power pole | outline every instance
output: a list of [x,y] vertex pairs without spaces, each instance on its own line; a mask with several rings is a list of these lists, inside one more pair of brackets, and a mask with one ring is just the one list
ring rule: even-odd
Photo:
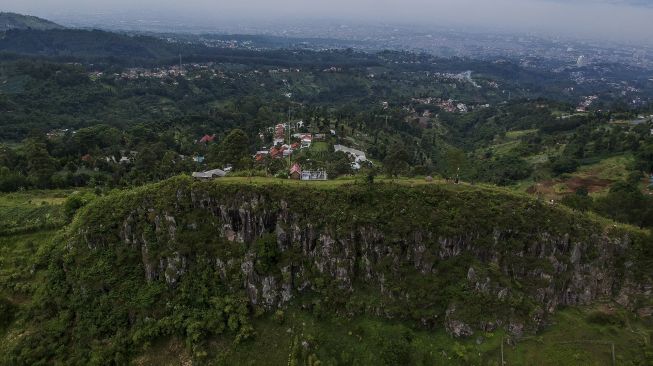
[[290,118],[291,114],[291,110],[289,107],[288,112],[288,123],[287,121],[288,128],[288,132],[287,136],[288,140],[287,141],[289,148],[288,160],[289,164],[289,170],[292,166],[291,165],[291,146],[290,131],[291,123]]
[[505,365],[504,356],[504,339],[502,336],[501,343],[501,366]]
[[614,342],[611,343],[612,362],[612,366],[615,366],[616,364],[616,360],[615,349]]

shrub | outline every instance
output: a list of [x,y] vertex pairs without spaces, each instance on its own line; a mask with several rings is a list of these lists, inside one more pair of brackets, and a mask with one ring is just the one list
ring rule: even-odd
[[621,317],[616,314],[613,314],[601,311],[593,311],[586,317],[587,321],[594,324],[603,325],[623,325],[624,321]]
[[91,202],[96,196],[92,194],[88,193],[74,193],[68,197],[64,204],[64,212],[65,216],[68,221],[72,220],[77,210]]
[[5,298],[0,298],[0,329],[4,328],[10,324],[14,319],[15,314],[16,310],[16,306],[9,301]]

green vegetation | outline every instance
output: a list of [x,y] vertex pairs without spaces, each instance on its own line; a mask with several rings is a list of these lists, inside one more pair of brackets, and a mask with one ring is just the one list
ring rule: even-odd
[[17,333],[22,332],[26,329],[20,319],[19,314],[24,314],[31,305],[33,297],[38,289],[46,280],[43,275],[42,269],[37,268],[40,261],[40,255],[50,243],[59,228],[66,223],[63,206],[71,192],[67,191],[31,191],[0,195],[0,333],[3,339],[0,353],[4,353],[7,346],[11,345]]
[[49,230],[59,228],[66,222],[62,211],[62,205],[72,191],[30,191],[28,192],[19,192],[0,195],[0,235],[5,235],[25,233],[30,233],[41,230]]
[[[620,287],[631,281],[648,281],[653,260],[648,244],[650,233],[580,215],[562,207],[552,207],[502,188],[434,183],[416,179],[374,184],[345,180],[310,183],[268,178],[231,178],[207,183],[179,177],[161,183],[97,198],[81,209],[71,225],[42,250],[36,263],[41,280],[30,305],[16,309],[3,361],[9,364],[33,364],[49,358],[69,364],[142,362],[171,362],[176,357],[209,364],[247,363],[268,360],[333,364],[430,364],[449,361],[454,364],[496,364],[502,337],[518,343],[505,351],[514,360],[544,360],[559,339],[574,341],[583,336],[582,329],[606,342],[615,342],[620,355],[629,361],[645,360],[648,344],[635,349],[625,348],[627,329],[649,329],[629,312],[618,310],[618,315],[576,316],[573,309],[545,321],[551,328],[539,334],[530,317],[543,312],[535,295],[542,285],[564,293],[570,271],[558,272],[549,284],[525,274],[534,269],[552,275],[554,269],[547,258],[518,252],[542,240],[540,234],[556,241],[568,234],[570,243],[584,243],[583,263],[597,270],[611,268],[604,276],[614,276],[614,286]],[[459,339],[449,336],[456,324],[470,324],[473,336]],[[578,330],[567,338],[556,332],[558,318]],[[457,237],[462,242],[447,249],[459,254],[443,255],[440,240]],[[557,259],[573,267],[571,248],[558,250]],[[546,346],[541,353],[533,351],[529,337],[540,336]],[[290,283],[290,302],[281,302],[281,284]],[[629,247],[625,254],[616,254],[609,238]],[[479,259],[497,249],[500,257],[494,264]],[[646,296],[636,296],[637,307],[649,307]],[[340,263],[351,271],[339,272],[328,263]],[[488,292],[476,290],[487,275]],[[506,298],[496,295],[505,286],[510,289]],[[509,331],[508,324],[520,324],[520,332]],[[181,350],[169,356],[160,347]],[[584,347],[567,349],[583,356]],[[475,238],[473,247],[465,244],[469,235]],[[329,250],[329,238],[340,245]],[[298,287],[307,280],[309,287],[301,292]],[[592,359],[601,360],[605,353],[595,353]],[[359,236],[356,242],[347,240],[354,234]],[[387,254],[376,257],[373,253],[380,250]],[[314,234],[299,228],[313,227]],[[252,288],[258,300],[252,303]],[[357,247],[358,254],[346,255]],[[18,336],[18,329],[30,329]],[[622,260],[633,264],[624,268]],[[506,276],[509,267],[515,275]]]
[[[653,114],[653,106],[627,107],[615,93],[603,92],[588,113],[573,113],[578,99],[596,91],[555,74],[503,62],[449,59],[408,52],[359,52],[349,49],[319,51],[206,47],[191,36],[177,36],[177,43],[147,36],[63,28],[39,19],[0,12],[0,365],[244,364],[335,365],[500,365],[501,351],[507,364],[542,365],[610,364],[614,345],[617,364],[644,365],[653,363],[652,335],[653,191],[653,121],[629,123],[635,116]],[[313,134],[311,148],[296,148],[289,159],[254,153],[272,148],[277,123],[303,121],[282,135]],[[306,170],[326,170],[331,181],[311,182],[287,179],[291,161]],[[228,176],[210,183],[190,179],[190,172],[227,167],[233,169]],[[366,152],[367,162],[333,149],[336,143]],[[472,69],[474,85],[454,75]],[[642,96],[653,93],[648,86],[640,85]]]
[[17,29],[23,30],[28,29],[39,30],[62,29],[64,28],[57,24],[47,20],[32,16],[6,12],[0,12],[0,31],[4,31],[8,30]]
[[[425,365],[439,364],[456,365],[501,365],[501,341],[507,339],[502,332],[488,332],[471,339],[455,340],[442,331],[430,331],[416,330],[396,322],[385,322],[369,318],[318,318],[295,309],[286,309],[281,320],[272,316],[264,316],[253,322],[258,335],[252,341],[237,345],[216,338],[210,342],[212,351],[208,357],[217,359],[216,365],[235,365],[285,364],[290,360],[296,364],[319,361],[321,365],[341,365],[348,364],[371,365],[389,365],[402,364]],[[615,358],[619,364],[636,364],[636,360],[646,363],[650,358],[650,348],[648,336],[651,326],[639,323],[597,324],[591,319],[594,314],[605,314],[602,308],[563,309],[553,317],[552,324],[536,336],[523,339],[514,345],[504,344],[504,361],[509,364],[522,365],[609,365],[612,361],[612,342],[615,346]],[[183,350],[183,345],[175,340],[163,343],[163,347],[154,346],[143,351],[136,363],[176,364],[191,357],[180,351],[161,355],[171,349]],[[622,310],[616,310],[624,319],[628,315]]]
[[565,309],[557,314],[553,324],[538,335],[525,339],[515,346],[505,348],[505,359],[509,364],[540,365],[573,365],[577,364],[592,365],[608,365],[612,363],[612,345],[614,345],[616,364],[633,365],[650,363],[652,359],[650,340],[651,324],[638,322],[627,310],[606,306],[595,308]]

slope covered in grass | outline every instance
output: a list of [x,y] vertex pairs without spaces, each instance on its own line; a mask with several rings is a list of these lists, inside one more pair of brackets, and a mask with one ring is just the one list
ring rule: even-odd
[[[507,356],[528,360],[528,337],[542,330],[547,334],[561,308],[616,303],[627,312],[616,332],[623,332],[625,319],[637,322],[633,310],[645,318],[652,302],[644,289],[650,286],[652,258],[649,233],[547,204],[498,188],[404,180],[371,184],[337,181],[312,184],[260,178],[238,178],[204,182],[178,177],[160,183],[102,197],[81,210],[71,225],[54,240],[36,268],[42,268],[46,279],[36,293],[34,305],[18,318],[27,331],[13,335],[4,359],[8,364],[33,364],[52,359],[69,364],[147,362],[166,363],[166,349],[200,363],[245,364],[266,358],[272,364],[292,362],[334,364],[430,364],[446,362],[495,364],[502,337],[511,344],[526,342]],[[644,358],[644,349],[628,352],[630,359]],[[579,316],[578,329],[589,321]]]

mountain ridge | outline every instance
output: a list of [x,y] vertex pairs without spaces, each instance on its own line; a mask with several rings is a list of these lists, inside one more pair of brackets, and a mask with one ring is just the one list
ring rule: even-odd
[[0,31],[15,30],[13,29],[24,30],[28,29],[41,30],[64,29],[65,27],[48,20],[34,16],[8,12],[0,12]]

